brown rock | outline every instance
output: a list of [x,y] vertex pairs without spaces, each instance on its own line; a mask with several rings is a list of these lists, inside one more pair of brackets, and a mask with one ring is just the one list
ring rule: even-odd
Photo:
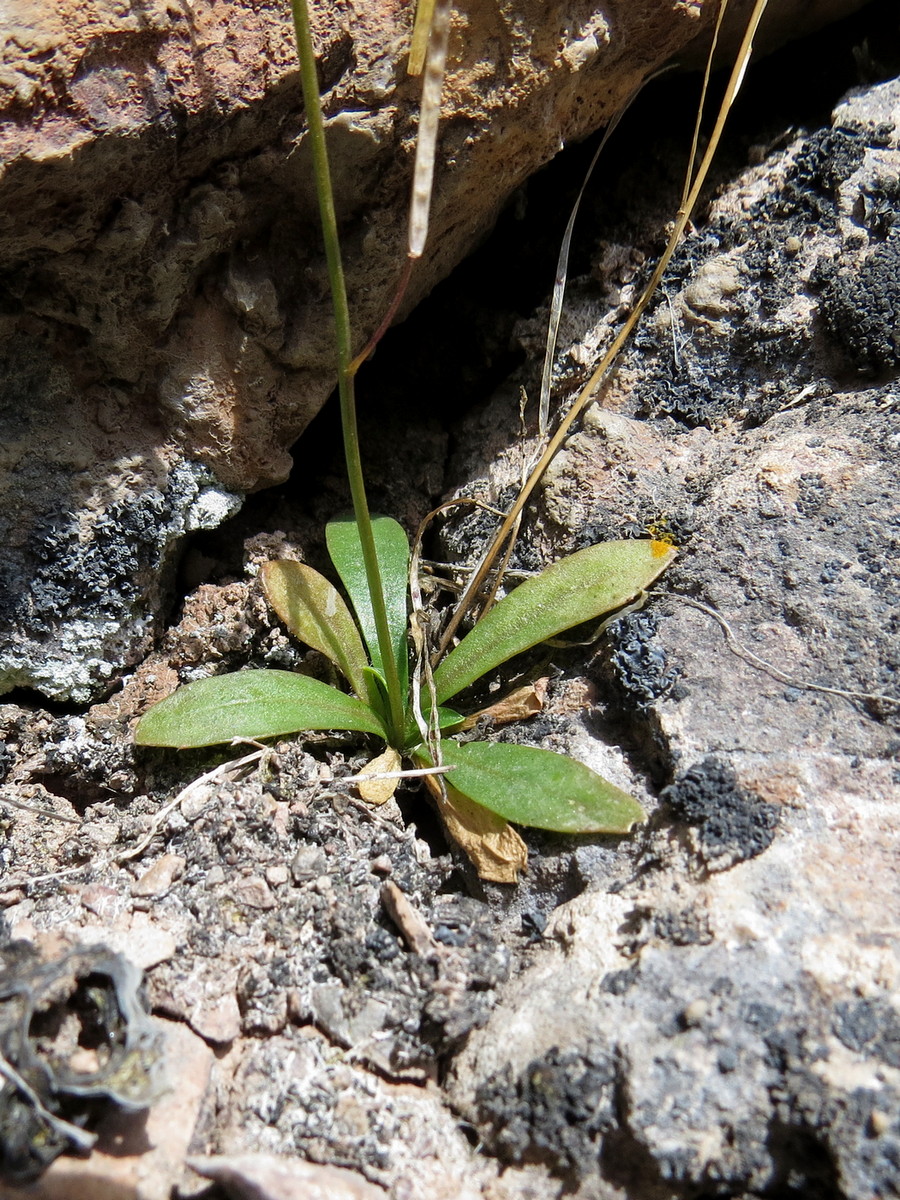
[[252,908],[266,910],[276,908],[277,902],[265,879],[253,876],[236,880],[233,885],[233,893],[237,901]]

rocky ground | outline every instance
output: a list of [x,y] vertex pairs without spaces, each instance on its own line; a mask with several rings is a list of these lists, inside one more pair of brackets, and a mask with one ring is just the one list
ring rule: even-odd
[[[133,719],[178,682],[243,666],[316,665],[268,612],[254,575],[260,561],[287,552],[319,562],[322,521],[344,502],[329,416],[311,430],[294,479],[191,547],[181,571],[185,596],[160,644],[108,699],[66,712],[19,694],[3,705],[1,900],[7,929],[0,1020],[2,1050],[39,1092],[55,1081],[54,1120],[20,1089],[0,1119],[9,1179],[0,1195],[50,1197],[335,1197],[668,1200],[713,1196],[872,1200],[900,1192],[900,957],[897,852],[900,839],[900,606],[895,576],[900,537],[900,82],[887,76],[888,37],[852,58],[858,88],[818,120],[798,90],[793,111],[772,113],[765,100],[790,58],[757,75],[722,160],[716,193],[698,216],[622,366],[558,456],[528,517],[512,566],[526,571],[603,537],[672,536],[681,553],[646,604],[590,644],[541,650],[515,668],[549,680],[545,711],[496,735],[573,753],[640,797],[650,818],[633,838],[568,838],[525,831],[531,862],[519,888],[480,884],[412,786],[373,810],[344,782],[367,758],[366,743],[316,738],[177,755],[131,746]],[[538,369],[533,352],[513,371],[510,347],[539,347],[547,308],[524,297],[489,315],[467,282],[473,353],[427,366],[421,360],[461,335],[460,292],[440,294],[412,320],[412,337],[379,355],[363,388],[375,502],[412,528],[441,495],[507,500],[534,439],[520,431],[519,387],[534,393]],[[585,213],[557,367],[562,404],[630,307],[677,203],[675,83],[634,114],[651,168],[618,145]],[[481,520],[444,526],[434,556],[468,562],[487,532]],[[60,1156],[29,1191],[19,1187],[77,1135],[59,1117],[101,1132],[91,1157]],[[454,391],[486,360],[500,386],[465,412]],[[435,406],[423,418],[421,391],[397,397],[401,361],[420,367]],[[523,194],[521,210],[569,182],[560,176]],[[519,211],[497,233],[512,244],[530,228]],[[673,111],[652,136],[644,119],[655,103]],[[541,216],[533,242],[554,241]]]

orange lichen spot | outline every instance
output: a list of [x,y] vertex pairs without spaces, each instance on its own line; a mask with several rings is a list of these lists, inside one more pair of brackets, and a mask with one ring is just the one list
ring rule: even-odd
[[[675,535],[672,529],[667,515],[663,514],[647,524],[646,529],[652,540],[657,543],[661,543],[665,547],[671,548],[677,546]],[[654,555],[661,556],[666,550],[654,550]]]

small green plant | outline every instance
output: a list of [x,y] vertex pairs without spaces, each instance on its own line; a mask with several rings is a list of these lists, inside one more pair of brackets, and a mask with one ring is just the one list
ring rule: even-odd
[[[427,735],[432,713],[415,711],[410,684],[407,594],[410,548],[402,526],[386,516],[369,519],[382,583],[390,646],[383,653],[363,557],[359,524],[353,517],[329,522],[326,545],[356,617],[333,583],[307,565],[292,561],[269,562],[262,567],[263,586],[270,603],[293,635],[329,658],[351,684],[352,696],[314,678],[282,670],[251,670],[199,680],[181,688],[143,715],[134,738],[139,744],[185,748],[212,745],[238,737],[260,739],[313,730],[352,730],[382,738],[393,752],[420,767],[433,766],[438,753],[448,774],[442,811],[463,809],[458,796],[508,822],[572,833],[626,833],[644,814],[635,800],[584,765],[553,752],[527,746],[442,738],[437,752]],[[465,719],[446,704],[504,661],[568,629],[620,608],[637,597],[668,565],[675,553],[669,545],[650,541],[612,541],[587,548],[559,561],[508,594],[443,659],[433,674],[437,724],[445,734],[461,727]]]
[[[276,670],[248,670],[189,683],[150,709],[139,721],[134,738],[138,744],[184,748],[318,730],[350,730],[381,738],[388,747],[377,766],[389,775],[404,757],[423,771],[451,835],[463,846],[484,878],[513,882],[526,860],[524,844],[507,822],[569,833],[626,833],[644,816],[638,802],[584,765],[558,754],[530,746],[455,739],[467,721],[447,704],[496,667],[545,640],[632,603],[666,568],[676,552],[663,541],[610,541],[575,552],[520,585],[490,609],[454,647],[451,638],[490,570],[490,558],[481,562],[444,634],[437,662],[431,665],[418,623],[412,631],[418,644],[414,663],[410,649],[410,546],[403,528],[389,517],[370,517],[358,443],[354,387],[355,371],[369,348],[353,360],[350,323],[306,0],[292,0],[305,104],[334,310],[343,441],[354,514],[326,526],[327,548],[350,604],[329,580],[305,564],[291,561],[268,562],[261,570],[268,601],[294,636],[327,656],[349,682],[352,695],[306,675]],[[562,422],[494,540],[492,552],[506,544],[536,480],[644,308],[696,201],[713,147],[689,179],[674,234],[643,299],[591,381]],[[426,74],[438,99],[449,12],[449,0],[438,0],[442,19],[433,26]],[[423,240],[422,188],[416,185],[408,262],[401,279],[401,292]],[[750,23],[726,100],[726,113],[750,53],[755,24]],[[756,0],[754,22],[760,16],[766,0]]]

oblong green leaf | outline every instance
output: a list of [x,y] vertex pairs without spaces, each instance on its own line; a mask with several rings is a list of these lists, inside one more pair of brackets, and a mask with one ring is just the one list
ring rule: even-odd
[[[372,525],[377,557],[381,574],[389,630],[402,692],[405,697],[408,686],[408,650],[407,639],[408,611],[407,604],[410,549],[407,535],[398,522],[386,516],[372,516]],[[326,527],[326,541],[329,553],[353,605],[373,666],[384,676],[384,665],[379,647],[358,528],[354,519],[350,516],[330,521]]]
[[[626,833],[645,816],[637,801],[580,762],[544,749],[514,744],[479,742],[460,743],[450,739],[441,743],[443,763],[454,767],[446,778],[453,788],[488,810],[520,825],[567,833]],[[416,759],[424,757],[420,748],[416,753]]]
[[673,547],[658,541],[628,540],[601,543],[570,555],[520,585],[493,608],[442,662],[433,675],[439,703],[446,701],[497,666],[525,650],[572,627],[625,605],[658,577],[676,555]]
[[361,701],[317,680],[292,672],[277,670],[248,670],[204,679],[185,685],[151,708],[138,722],[134,737],[136,744],[182,748],[199,747],[227,742],[236,737],[259,739],[309,730],[352,730],[385,736],[383,727],[373,712]]
[[260,573],[266,597],[282,621],[296,638],[327,656],[345,676],[360,699],[371,702],[364,674],[369,664],[359,631],[344,599],[330,581],[312,568],[296,561],[281,560],[264,563]]

